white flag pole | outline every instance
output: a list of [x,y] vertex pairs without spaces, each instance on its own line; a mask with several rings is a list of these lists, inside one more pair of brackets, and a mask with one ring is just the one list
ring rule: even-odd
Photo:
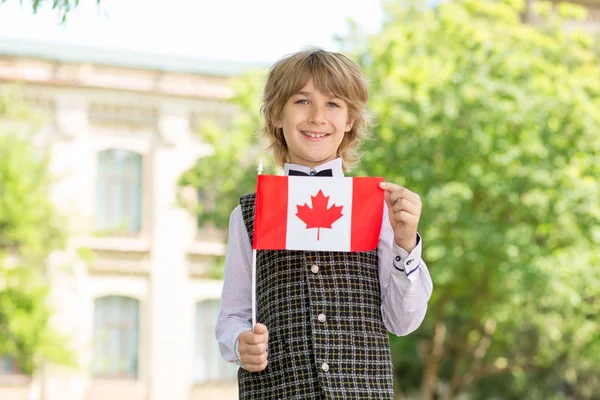
[[[252,331],[254,332],[255,327],[256,323],[256,266],[257,250],[253,248],[252,261]],[[258,167],[257,172],[258,170],[258,175],[262,175],[263,167],[262,160],[261,160]],[[255,203],[256,205],[256,200]]]

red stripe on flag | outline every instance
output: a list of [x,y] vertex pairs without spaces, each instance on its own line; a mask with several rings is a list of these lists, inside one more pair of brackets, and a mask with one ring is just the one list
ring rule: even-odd
[[288,193],[288,177],[268,175],[259,175],[258,178],[256,199],[253,244],[253,249],[286,249]]
[[352,199],[351,245],[351,251],[370,251],[377,248],[379,238],[381,229],[383,213],[384,191],[379,187],[379,183],[385,180],[382,178],[353,178]]

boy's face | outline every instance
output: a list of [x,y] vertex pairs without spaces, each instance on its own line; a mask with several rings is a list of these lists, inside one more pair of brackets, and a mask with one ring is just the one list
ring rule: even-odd
[[353,122],[348,120],[348,106],[343,100],[317,91],[311,78],[298,93],[290,97],[283,109],[280,119],[275,122],[275,126],[282,129],[287,144],[289,160],[291,163],[303,165],[309,167],[314,167],[336,158],[338,149],[346,132],[350,131]]

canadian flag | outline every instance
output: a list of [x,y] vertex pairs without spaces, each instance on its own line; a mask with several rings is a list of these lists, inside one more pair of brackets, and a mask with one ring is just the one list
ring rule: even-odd
[[335,178],[319,177],[258,175],[255,215],[253,248],[259,250],[309,250],[332,251],[370,251],[377,247],[382,222],[384,198],[384,192],[378,185],[384,178]]

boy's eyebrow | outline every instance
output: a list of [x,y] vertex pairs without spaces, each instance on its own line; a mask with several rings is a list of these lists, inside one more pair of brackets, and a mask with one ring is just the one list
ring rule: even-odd
[[[296,95],[310,96],[312,92],[302,91],[300,91],[295,94]],[[340,97],[333,94],[328,94],[330,95],[325,95],[331,99],[341,99]]]

